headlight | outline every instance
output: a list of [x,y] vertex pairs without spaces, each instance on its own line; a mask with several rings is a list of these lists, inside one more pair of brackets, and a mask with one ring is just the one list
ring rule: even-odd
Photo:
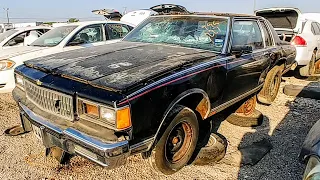
[[24,89],[24,80],[23,76],[19,75],[20,74],[15,74],[15,80],[17,87],[22,88],[20,89]]
[[110,107],[105,106],[101,104],[79,98],[78,99],[78,112],[81,118],[92,122],[103,126],[107,126],[105,125],[111,126],[119,130],[127,129],[127,128],[131,127],[131,119],[130,108],[128,107],[123,108],[119,109],[115,109]]
[[116,113],[115,110],[114,110],[104,107],[101,106],[100,109],[100,115],[101,119],[103,119],[107,121],[113,123],[111,124],[115,124],[116,117]]
[[0,71],[8,70],[12,68],[15,64],[16,63],[10,60],[0,60]]
[[309,160],[306,168],[305,171],[303,180],[316,180],[320,179],[320,162],[318,158],[313,156],[311,156]]

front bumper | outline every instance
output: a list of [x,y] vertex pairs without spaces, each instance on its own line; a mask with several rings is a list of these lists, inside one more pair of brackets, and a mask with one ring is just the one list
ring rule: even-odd
[[122,165],[126,163],[126,159],[130,154],[128,141],[124,141],[112,143],[106,143],[96,139],[73,128],[68,128],[64,130],[56,126],[48,121],[44,118],[34,113],[27,107],[19,102],[19,106],[21,110],[21,119],[22,125],[25,131],[32,131],[32,126],[40,127],[41,134],[41,138],[43,145],[47,148],[54,147],[58,147],[71,154],[74,154],[82,156],[104,167],[113,168]]
[[12,91],[14,89],[15,85],[14,73],[13,71],[15,70],[11,69],[13,70],[0,71],[0,93],[8,93]]

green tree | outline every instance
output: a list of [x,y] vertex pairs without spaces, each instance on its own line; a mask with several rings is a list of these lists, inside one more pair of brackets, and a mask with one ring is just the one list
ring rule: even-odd
[[70,22],[72,23],[73,22],[79,22],[79,19],[75,18],[71,18],[67,21]]

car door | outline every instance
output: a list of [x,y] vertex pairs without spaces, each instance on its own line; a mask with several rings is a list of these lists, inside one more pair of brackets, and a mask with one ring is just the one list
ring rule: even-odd
[[124,37],[133,29],[132,27],[125,24],[117,23],[107,23],[105,27],[106,37],[108,37],[108,39],[107,43],[112,43],[116,41],[119,41]]
[[73,49],[91,47],[95,46],[104,45],[106,42],[106,38],[104,34],[103,25],[104,24],[93,24],[95,25],[90,25],[86,26],[76,33],[67,44],[65,48],[64,47],[64,51],[67,51]]
[[24,45],[24,40],[27,35],[29,31],[25,31],[23,32],[22,32],[18,34],[10,39],[4,44],[3,49],[6,49],[14,47],[19,47]]
[[316,35],[316,39],[318,44],[317,49],[318,47],[317,55],[317,59],[320,59],[320,24],[319,23],[315,23],[316,28],[317,26]]
[[241,96],[245,96],[255,90],[257,90],[259,85],[263,84],[261,77],[263,71],[269,66],[270,62],[270,56],[271,50],[265,47],[266,42],[271,46],[273,42],[266,38],[261,29],[261,25],[259,21],[254,19],[237,19],[233,22],[232,33],[232,40],[231,44],[233,50],[234,47],[252,47],[252,52],[245,52],[239,57],[233,56],[228,60],[227,65],[227,86],[226,91],[224,95],[224,101],[229,101],[233,99],[237,98]]

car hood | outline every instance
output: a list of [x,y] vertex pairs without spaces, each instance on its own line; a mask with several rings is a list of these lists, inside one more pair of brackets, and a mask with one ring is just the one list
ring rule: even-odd
[[121,91],[137,83],[151,78],[157,76],[162,73],[167,73],[184,65],[191,64],[198,60],[211,58],[218,55],[217,54],[207,51],[195,49],[164,45],[143,43],[129,42],[124,41],[111,45],[106,45],[81,49],[52,55],[23,62],[29,67],[35,68],[51,74],[53,74],[94,85],[100,87],[106,87],[115,91]]
[[43,47],[27,46],[23,46],[19,47],[11,48],[8,49],[0,50],[0,59],[6,59],[10,58],[24,54],[37,51],[42,50],[47,48],[49,47]]

